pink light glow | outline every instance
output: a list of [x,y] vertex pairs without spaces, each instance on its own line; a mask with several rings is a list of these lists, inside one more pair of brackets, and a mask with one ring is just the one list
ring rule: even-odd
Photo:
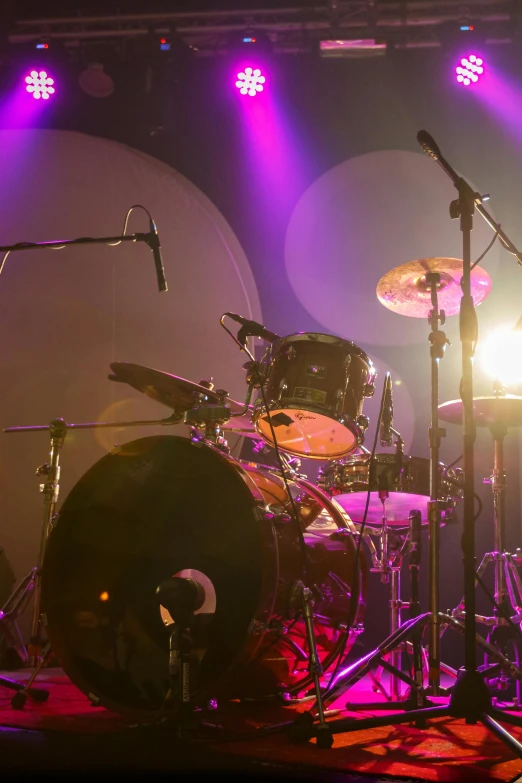
[[50,96],[55,93],[54,80],[48,76],[46,71],[40,71],[32,70],[29,75],[25,78],[26,86],[26,90],[36,99],[41,99],[48,100]]
[[237,76],[236,86],[242,95],[254,96],[263,91],[265,82],[265,78],[259,68],[246,67],[243,71],[238,73]]
[[470,86],[470,85],[478,82],[480,78],[484,73],[484,62],[482,58],[478,57],[474,54],[471,54],[467,57],[461,58],[460,64],[455,68],[457,81],[464,86]]

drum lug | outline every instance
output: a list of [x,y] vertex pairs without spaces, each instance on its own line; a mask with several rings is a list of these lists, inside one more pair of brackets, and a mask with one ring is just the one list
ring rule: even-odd
[[366,431],[369,425],[369,417],[364,415],[359,415],[357,418],[356,423],[359,428]]

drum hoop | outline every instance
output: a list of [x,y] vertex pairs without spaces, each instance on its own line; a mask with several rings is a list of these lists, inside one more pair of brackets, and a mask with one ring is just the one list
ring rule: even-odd
[[346,348],[351,353],[355,354],[365,362],[368,366],[368,370],[374,370],[374,365],[367,353],[353,342],[336,336],[323,333],[311,332],[298,332],[280,338],[272,343],[270,350],[272,355],[287,343],[298,342],[312,342],[317,345],[333,345]]

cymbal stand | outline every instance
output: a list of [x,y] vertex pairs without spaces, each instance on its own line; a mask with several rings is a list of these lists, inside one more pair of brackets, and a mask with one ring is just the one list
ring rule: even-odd
[[[50,435],[50,454],[49,463],[45,463],[36,470],[37,475],[46,477],[40,488],[44,501],[44,510],[39,552],[38,563],[22,580],[0,610],[0,630],[11,643],[23,662],[33,666],[33,671],[25,684],[0,676],[0,686],[16,691],[10,703],[14,709],[22,709],[28,697],[36,701],[46,701],[49,691],[31,686],[50,655],[51,649],[48,643],[41,649],[41,576],[48,537],[52,529],[59,493],[60,463],[60,454],[68,429],[117,428],[129,426],[170,425],[180,421],[180,417],[174,412],[171,417],[165,419],[122,422],[99,422],[68,424],[61,418],[51,421],[49,425],[25,426],[9,428],[3,431],[8,433],[48,431]],[[32,618],[29,644],[25,647],[18,625],[18,619],[27,606],[31,597],[33,601]]]
[[[17,691],[12,700],[12,708],[19,709],[23,707],[28,696],[34,698],[34,690],[30,687],[45,662],[50,650],[48,645],[41,651],[41,577],[47,540],[52,527],[59,491],[60,465],[60,453],[67,431],[67,426],[63,419],[57,419],[49,423],[50,441],[50,461],[37,469],[37,475],[46,477],[40,487],[40,491],[43,495],[44,510],[39,552],[38,563],[16,589],[14,593],[8,600],[0,616],[0,627],[16,627],[16,635],[21,639],[17,624],[17,617],[27,604],[31,595],[33,603],[30,638],[24,658],[34,669],[32,675],[24,685],[0,678],[0,684]],[[13,638],[13,633],[10,629],[8,636]],[[41,695],[37,700],[44,700]]]
[[[504,440],[507,433],[507,425],[502,422],[496,422],[490,428],[494,443],[494,459],[492,475],[483,482],[491,485],[493,496],[493,550],[484,555],[477,572],[480,580],[491,562],[494,567],[494,599],[499,608],[495,608],[492,616],[476,615],[476,622],[491,627],[486,640],[506,653],[508,642],[512,643],[515,656],[515,664],[518,668],[520,660],[520,647],[516,641],[521,639],[517,628],[513,628],[513,624],[519,625],[522,620],[522,581],[519,574],[515,556],[505,550],[505,498],[507,487],[507,478],[504,466]],[[494,682],[490,680],[490,684],[495,684],[500,691],[508,689],[508,679],[505,672],[501,672],[499,678]],[[451,614],[456,617],[465,617],[465,606],[463,598]],[[522,704],[522,685],[517,678],[515,684],[516,689],[515,706]],[[489,657],[486,652],[483,666],[488,667]],[[511,616],[512,610],[516,613]]]
[[[442,621],[465,632],[465,666],[460,670],[447,705],[415,709],[400,715],[378,716],[367,719],[342,719],[329,722],[330,742],[324,747],[331,747],[333,734],[372,727],[391,725],[446,716],[463,719],[469,724],[482,723],[516,755],[522,759],[522,744],[502,726],[499,721],[522,727],[522,719],[493,706],[484,678],[487,674],[476,669],[476,649],[477,640],[475,608],[475,533],[474,451],[475,431],[473,393],[473,355],[478,332],[473,298],[471,294],[471,235],[475,208],[495,230],[504,245],[522,265],[522,255],[483,207],[482,198],[450,165],[443,157],[436,143],[425,130],[418,133],[419,144],[443,169],[452,180],[459,197],[450,204],[450,218],[459,218],[463,241],[463,272],[461,282],[460,337],[462,352],[461,394],[463,410],[464,502],[462,547],[464,568],[465,618],[464,628],[455,618],[437,613],[437,618],[431,617],[433,605],[430,612],[407,621],[396,633],[355,665],[357,672],[355,676],[360,677],[372,660],[406,637],[417,626],[429,621],[432,641],[436,642],[436,649],[430,651],[430,681],[433,692],[439,692],[440,663],[436,660],[439,639],[434,639]],[[430,436],[432,477],[429,508],[430,533],[438,534],[439,511],[435,491],[439,481],[434,472],[438,469],[438,444],[441,433],[438,427],[438,411],[433,410]],[[337,696],[338,686],[346,687],[346,681],[353,681],[351,666],[337,675],[329,692],[323,698],[323,703]],[[433,380],[438,377],[438,360],[435,349],[432,354],[432,409],[435,393]],[[438,569],[438,552],[430,552],[431,579]],[[438,587],[432,585],[430,592],[431,602],[438,603]],[[432,332],[438,334],[437,310],[431,317]],[[313,724],[306,738],[316,736],[319,745],[319,735]],[[430,535],[430,550],[438,548],[438,537],[435,541]],[[436,341],[435,348],[440,351],[441,347]],[[437,291],[432,282],[431,292]],[[504,657],[498,652],[497,659]]]
[[444,355],[445,347],[449,342],[444,331],[439,329],[439,323],[443,326],[445,322],[445,311],[439,311],[437,291],[441,284],[440,273],[427,272],[426,277],[426,288],[430,290],[432,308],[427,319],[432,329],[429,336],[431,367],[431,425],[429,431],[430,461],[430,500],[428,504],[429,538],[429,608],[431,616],[429,627],[430,631],[428,648],[429,654],[429,668],[428,677],[431,694],[435,696],[440,694],[440,629],[439,606],[439,561],[441,517],[440,490],[439,456],[441,440],[446,434],[445,429],[439,427],[438,399],[439,379],[439,364]]

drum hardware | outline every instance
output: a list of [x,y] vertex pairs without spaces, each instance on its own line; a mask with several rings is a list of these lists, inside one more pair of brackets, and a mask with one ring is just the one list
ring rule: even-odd
[[[59,493],[60,465],[60,454],[67,431],[67,426],[62,418],[51,421],[48,427],[50,438],[50,461],[37,469],[36,474],[43,477],[43,483],[39,485],[43,498],[44,510],[39,552],[38,563],[22,581],[8,601],[0,614],[0,626],[8,629],[8,637],[17,638],[22,644],[17,645],[22,652],[22,660],[34,668],[27,682],[23,684],[2,678],[0,684],[16,691],[11,701],[13,709],[22,709],[28,697],[38,701],[45,701],[49,695],[48,691],[31,687],[35,679],[46,660],[50,651],[49,644],[42,650],[41,595],[41,577],[47,541],[53,524]],[[26,607],[31,597],[33,604],[29,645],[24,647],[17,622],[19,615]],[[16,432],[25,428],[9,428],[8,432]]]
[[[494,589],[493,596],[495,608],[492,616],[476,615],[476,621],[489,627],[487,640],[505,652],[508,644],[512,644],[517,668],[520,662],[520,624],[522,620],[522,580],[518,571],[518,556],[505,551],[505,539],[506,519],[505,498],[507,487],[507,478],[504,459],[504,442],[509,426],[517,427],[522,425],[522,399],[511,395],[502,396],[498,394],[491,397],[474,398],[475,423],[479,426],[488,426],[493,439],[494,451],[492,475],[483,481],[491,485],[493,496],[493,551],[485,554],[477,570],[476,581],[480,582],[489,565],[493,564]],[[442,404],[440,408],[440,416],[452,423],[460,423],[462,416],[462,402],[458,400]],[[501,671],[495,683],[488,677],[489,684],[501,691],[508,689],[508,682],[505,671]],[[449,614],[460,619],[465,617],[464,597]],[[522,704],[522,685],[517,678],[515,684],[516,689],[515,706]],[[488,666],[490,657],[486,654],[484,658],[484,668]]]
[[[249,322],[232,313],[225,313],[219,321],[223,327],[250,360],[249,370],[255,380],[249,384],[249,401],[255,382],[260,392],[261,408],[257,411],[263,413],[263,427],[259,423],[259,417],[255,421],[256,429],[266,442],[274,447],[289,501],[288,510],[297,532],[304,567],[303,580],[298,581],[302,614],[304,620],[309,653],[308,668],[309,679],[313,682],[320,721],[319,732],[326,728],[320,681],[320,676],[323,672],[322,665],[317,653],[312,607],[312,590],[320,595],[320,591],[312,578],[311,565],[297,507],[289,487],[284,458],[281,449],[299,458],[303,452],[294,443],[292,448],[288,448],[288,433],[292,419],[282,411],[274,415],[269,402],[270,376],[276,362],[270,357],[270,371],[266,376],[260,373],[257,362],[247,346],[247,336],[256,335],[273,344],[267,352],[268,357],[274,344],[281,344],[288,358],[286,344],[287,340],[282,340],[274,333],[267,331],[263,326]],[[308,363],[306,370],[307,374],[324,380],[324,368],[314,363]],[[243,325],[236,338],[225,325],[224,320],[226,315]],[[285,379],[275,377],[274,381],[279,387],[276,406],[281,404],[282,393],[289,387]],[[287,434],[282,441],[275,429],[283,425]],[[338,404],[343,405],[349,379],[347,375],[342,399],[337,398]],[[353,638],[348,630],[344,635],[342,645],[346,645],[346,640]],[[311,489],[309,484],[304,485],[312,495],[316,497],[316,488]],[[355,558],[355,568],[358,568],[359,546],[358,543]],[[301,421],[299,414],[307,415],[299,409],[294,416]],[[355,590],[351,589],[350,602],[354,599]],[[283,685],[279,692],[286,692],[287,688]],[[352,613],[356,618],[357,612],[353,608]],[[295,353],[294,345],[288,347]],[[302,430],[306,431],[307,427],[303,425]],[[318,417],[312,416],[313,421]]]
[[[522,263],[522,256],[483,208],[480,195],[474,192],[463,178],[459,177],[443,158],[435,142],[424,130],[418,134],[418,141],[426,152],[437,161],[451,178],[460,196],[450,207],[450,217],[460,217],[463,243],[462,279],[453,283],[454,292],[461,287],[462,297],[458,292],[460,319],[462,351],[462,394],[465,412],[464,423],[464,533],[463,540],[466,617],[464,628],[466,655],[465,668],[461,670],[447,706],[415,709],[398,717],[362,720],[338,720],[329,723],[330,736],[343,731],[407,722],[441,716],[464,717],[471,723],[482,722],[518,755],[522,757],[522,745],[496,722],[495,718],[518,723],[501,711],[491,707],[491,701],[482,677],[477,673],[475,651],[476,638],[474,592],[474,537],[473,444],[474,440],[472,386],[472,365],[473,347],[477,337],[471,281],[472,277],[470,243],[473,213],[475,206],[494,228],[505,244]],[[434,694],[440,693],[439,625],[444,616],[437,611],[438,597],[438,536],[440,521],[439,495],[435,491],[438,480],[438,458],[434,458],[442,435],[438,423],[437,385],[439,355],[443,347],[440,337],[431,337],[432,381],[432,411],[430,433],[430,499],[428,507],[430,534],[430,612],[406,622],[395,636],[390,637],[377,650],[355,665],[355,677],[359,675],[373,658],[403,639],[415,628],[426,622],[430,628],[430,684]],[[427,282],[424,274],[440,271],[429,267],[424,265],[414,281],[411,314],[423,317],[429,313],[432,332],[437,332],[439,318],[436,283],[432,276]],[[391,309],[397,309],[392,293],[384,280],[384,295],[381,302]],[[426,314],[421,306],[423,289],[429,288],[431,307]],[[346,687],[346,674],[350,679],[350,667],[338,675]],[[327,698],[338,695],[335,678]],[[312,724],[306,738],[319,735]],[[451,283],[451,278],[440,282]],[[450,311],[445,303],[444,310]]]
[[[422,627],[414,626],[410,639],[393,646],[383,655],[376,673],[371,670],[367,671],[374,682],[374,690],[379,690],[386,698],[387,702],[367,703],[358,703],[348,702],[345,708],[351,711],[366,710],[396,710],[400,700],[402,709],[415,709],[424,706],[427,702],[424,695],[424,651],[422,645]],[[387,581],[391,578],[390,619],[390,634],[388,638],[394,638],[402,626],[401,611],[405,608],[409,609],[410,621],[421,615],[419,599],[419,574],[421,558],[421,511],[412,511],[410,515],[410,529],[393,539],[393,546],[389,549],[390,559],[389,563],[384,562],[383,558],[371,558],[381,566],[370,570],[380,571]],[[400,599],[400,570],[406,545],[408,545],[411,588],[411,600],[406,602]],[[406,680],[402,675],[402,650],[408,646],[412,650],[412,676]],[[387,692],[381,681],[381,673],[384,668],[390,673],[390,693]],[[409,694],[405,700],[401,699],[400,685],[403,680],[409,684]]]
[[[520,720],[493,707],[484,679],[487,673],[478,673],[476,665],[475,571],[474,560],[474,443],[475,433],[473,411],[472,374],[472,361],[477,335],[477,325],[474,308],[472,274],[478,267],[471,264],[471,235],[473,215],[475,208],[495,230],[504,245],[522,263],[522,256],[501,229],[482,206],[482,199],[443,157],[436,143],[426,131],[419,131],[417,140],[426,153],[436,160],[453,182],[458,192],[458,198],[450,204],[450,217],[459,217],[463,240],[463,251],[460,305],[454,312],[460,312],[460,336],[462,347],[462,382],[464,457],[464,531],[462,539],[466,614],[463,628],[465,639],[465,665],[452,689],[448,705],[415,709],[400,716],[367,719],[362,721],[344,720],[332,721],[329,725],[331,734],[357,728],[366,728],[446,716],[464,718],[470,723],[481,722],[518,756],[522,758],[522,745],[499,724],[496,719],[520,726]],[[395,643],[409,633],[411,628],[427,621],[430,627],[430,679],[432,692],[439,693],[440,670],[439,639],[435,637],[442,619],[455,627],[456,619],[432,612],[438,601],[438,587],[434,578],[438,573],[438,532],[440,526],[438,496],[434,491],[438,478],[438,459],[434,459],[441,434],[438,422],[437,386],[434,382],[438,371],[436,353],[441,347],[438,338],[432,341],[432,411],[430,434],[431,479],[429,508],[430,534],[430,612],[404,624],[392,642]],[[429,282],[431,303],[430,319],[433,333],[438,330],[438,308],[435,297],[436,286],[432,277]],[[416,301],[412,306],[412,315],[422,316],[422,289],[426,287],[421,274],[414,284]],[[392,310],[396,305],[388,291],[382,302]],[[318,736],[313,726],[308,736]],[[429,268],[423,272],[440,272]],[[389,645],[390,639],[382,645]]]
[[[47,541],[55,520],[55,510],[59,495],[60,453],[68,430],[100,428],[118,428],[134,426],[167,425],[178,423],[179,419],[175,413],[167,419],[119,422],[65,423],[63,419],[55,419],[48,425],[44,425],[13,427],[4,429],[5,433],[48,431],[51,439],[50,462],[40,465],[35,474],[46,478],[39,488],[44,500],[44,516],[40,544],[38,563],[22,580],[9,597],[0,611],[0,629],[24,663],[33,667],[33,671],[28,681],[24,684],[5,678],[0,678],[0,684],[17,692],[11,702],[13,709],[23,709],[28,696],[37,701],[46,701],[49,691],[37,688],[32,688],[32,684],[51,654],[51,647],[47,644],[41,649],[41,574]],[[18,619],[33,598],[32,619],[29,644],[25,645],[18,624]]]

